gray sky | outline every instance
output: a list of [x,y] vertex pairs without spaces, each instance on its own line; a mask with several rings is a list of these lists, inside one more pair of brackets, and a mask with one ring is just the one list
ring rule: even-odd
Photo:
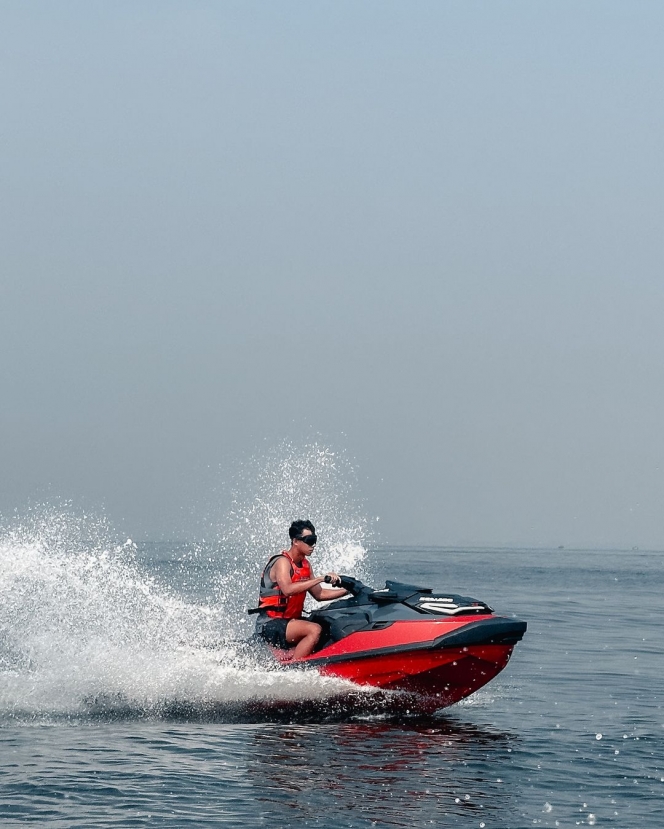
[[100,506],[137,538],[195,533],[191,505],[217,498],[214,481],[259,447],[316,436],[353,459],[370,515],[381,515],[382,540],[394,543],[528,543],[664,547],[664,380],[663,176],[664,4],[653,2],[286,2],[13,1],[0,10],[0,396],[0,513],[7,514],[47,495]]

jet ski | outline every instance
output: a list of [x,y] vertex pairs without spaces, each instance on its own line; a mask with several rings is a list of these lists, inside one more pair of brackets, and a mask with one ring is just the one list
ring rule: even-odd
[[323,675],[338,677],[381,689],[409,692],[428,699],[437,708],[449,706],[469,696],[494,678],[507,665],[515,644],[522,639],[528,623],[515,618],[495,615],[491,607],[481,601],[424,587],[388,580],[384,589],[376,590],[349,576],[341,576],[340,585],[352,594],[312,612],[308,618],[322,626],[322,634],[315,651],[308,657],[293,660],[291,652],[269,647],[282,665],[316,668]]

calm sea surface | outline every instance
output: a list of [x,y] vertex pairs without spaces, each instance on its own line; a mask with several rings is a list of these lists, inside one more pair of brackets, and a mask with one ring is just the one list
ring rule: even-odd
[[244,584],[234,587],[227,577],[228,563],[213,549],[193,555],[188,545],[142,545],[137,552],[67,556],[19,537],[4,558],[0,586],[0,825],[66,827],[200,827],[222,825],[256,827],[471,827],[503,829],[588,825],[658,829],[664,826],[664,554],[638,551],[383,549],[368,552],[361,574],[379,587],[387,576],[481,598],[498,610],[527,620],[529,629],[503,674],[472,698],[431,718],[392,708],[344,685],[302,672],[277,673],[256,664],[234,643],[247,629],[247,621],[228,618],[255,600]]

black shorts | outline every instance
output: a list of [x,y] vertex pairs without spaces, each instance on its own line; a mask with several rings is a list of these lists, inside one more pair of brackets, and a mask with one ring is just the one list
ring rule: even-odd
[[286,650],[293,646],[292,644],[287,642],[286,635],[286,631],[289,619],[266,617],[259,617],[256,623],[256,635],[260,637],[275,647]]

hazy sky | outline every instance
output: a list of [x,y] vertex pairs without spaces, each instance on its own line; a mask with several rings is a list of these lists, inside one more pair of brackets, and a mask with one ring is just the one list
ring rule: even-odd
[[193,534],[190,505],[215,499],[214,480],[265,445],[318,438],[353,459],[370,515],[381,515],[382,540],[389,542],[664,546],[664,272],[663,237],[664,5],[660,2],[459,2],[146,0],[8,1],[0,9],[0,435],[0,513],[6,516],[47,495],[100,506],[136,538]]

